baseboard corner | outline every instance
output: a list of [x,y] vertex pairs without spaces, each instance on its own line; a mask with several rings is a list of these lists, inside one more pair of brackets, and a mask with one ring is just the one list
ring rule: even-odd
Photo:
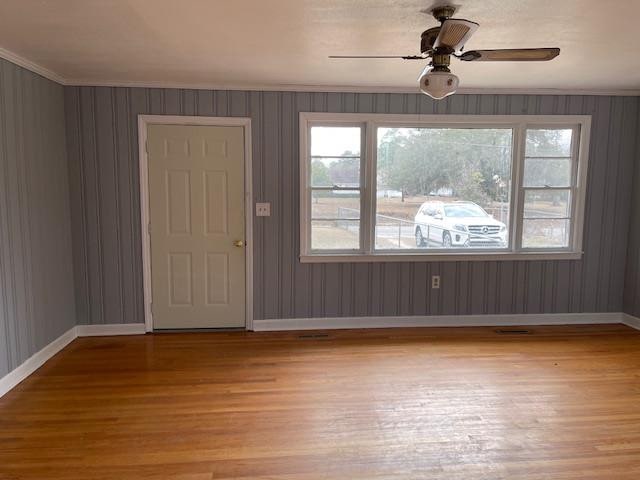
[[3,396],[28,377],[39,368],[47,361],[77,338],[77,328],[74,326],[30,357],[17,367],[0,379],[0,397]]
[[634,316],[626,313],[622,313],[622,323],[623,323],[628,326],[637,330],[640,330],[640,318]]

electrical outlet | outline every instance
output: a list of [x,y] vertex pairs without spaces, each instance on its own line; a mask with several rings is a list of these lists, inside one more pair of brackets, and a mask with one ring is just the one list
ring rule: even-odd
[[256,203],[256,216],[261,217],[269,217],[270,215],[270,203],[266,202],[264,203]]
[[432,278],[432,288],[435,289],[439,289],[440,287],[440,276],[438,275],[433,275]]

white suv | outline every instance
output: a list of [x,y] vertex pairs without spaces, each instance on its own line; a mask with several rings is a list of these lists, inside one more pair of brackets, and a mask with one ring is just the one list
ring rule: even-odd
[[507,229],[505,224],[495,219],[480,206],[472,202],[458,201],[453,202],[429,201],[422,204],[415,217],[415,230],[416,246],[425,247],[431,243],[435,243],[445,248],[458,247],[484,247],[503,248],[507,246]]

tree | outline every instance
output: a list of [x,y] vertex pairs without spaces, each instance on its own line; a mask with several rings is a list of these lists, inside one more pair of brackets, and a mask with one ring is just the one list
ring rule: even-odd
[[[354,158],[342,158],[333,162],[329,166],[328,173],[331,179],[332,184],[346,186],[350,186],[359,184],[360,176],[360,171],[359,160]],[[341,155],[346,156],[351,156],[354,154],[350,151],[346,151]]]
[[311,184],[314,186],[329,186],[333,185],[331,178],[329,174],[329,170],[325,164],[319,160],[312,161],[311,170]]
[[427,195],[442,188],[452,189],[457,197],[485,204],[489,199],[500,200],[506,199],[506,183],[501,179],[510,178],[510,155],[511,131],[506,129],[471,129],[403,128],[401,129],[388,129],[383,133],[378,150],[378,184],[405,192],[410,195]]

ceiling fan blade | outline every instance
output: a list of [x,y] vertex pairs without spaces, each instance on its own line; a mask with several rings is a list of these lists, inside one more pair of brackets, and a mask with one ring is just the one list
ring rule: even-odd
[[434,43],[434,48],[448,47],[454,52],[460,51],[464,45],[477,29],[480,25],[474,22],[462,19],[447,19],[441,24],[440,31]]
[[345,55],[332,55],[327,58],[334,59],[393,59],[416,60],[425,60],[426,57],[419,55],[394,56],[363,56],[355,55],[357,56]]
[[528,49],[507,49],[485,50],[479,50],[467,51],[456,57],[464,61],[550,61],[561,53],[559,48],[530,48]]

